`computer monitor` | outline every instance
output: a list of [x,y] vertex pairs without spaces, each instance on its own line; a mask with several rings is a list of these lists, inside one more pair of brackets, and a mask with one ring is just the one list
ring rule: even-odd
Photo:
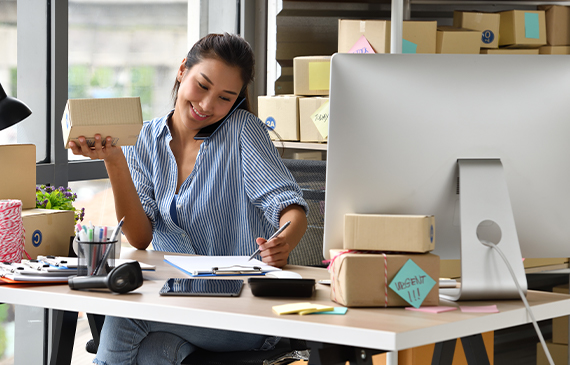
[[570,257],[570,62],[569,56],[381,54],[334,54],[331,64],[330,116],[328,144],[324,236],[324,256],[329,258],[329,249],[342,249],[344,217],[345,213],[435,215],[435,253],[443,259],[458,259],[462,255],[462,290],[449,295],[449,299],[501,299],[519,296],[511,276],[498,255],[480,242],[477,235],[490,221],[498,224],[500,233],[492,237],[508,258],[525,291],[526,285],[522,258]]

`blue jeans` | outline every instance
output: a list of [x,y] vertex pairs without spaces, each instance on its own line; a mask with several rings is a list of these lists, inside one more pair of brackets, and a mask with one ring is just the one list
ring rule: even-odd
[[256,350],[267,350],[272,349],[279,339],[262,335],[237,332],[206,328],[106,316],[102,330],[99,348],[93,363],[100,365],[167,365],[178,364],[198,347],[209,351],[220,352]]

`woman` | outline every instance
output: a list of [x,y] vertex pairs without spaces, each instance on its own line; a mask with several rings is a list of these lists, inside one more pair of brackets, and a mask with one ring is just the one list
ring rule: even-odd
[[[100,136],[96,136],[95,148],[89,148],[83,138],[71,146],[73,153],[104,160],[114,193],[117,218],[125,217],[123,230],[130,244],[139,249],[146,249],[151,242],[155,250],[206,255],[251,255],[259,246],[262,262],[280,267],[286,264],[289,253],[299,242],[307,227],[306,212],[308,208],[294,179],[283,164],[261,121],[249,112],[247,85],[253,80],[253,53],[249,45],[238,35],[208,35],[194,45],[179,68],[173,92],[174,108],[168,115],[145,122],[135,146],[120,148],[111,146],[111,137],[107,137],[104,147]],[[95,364],[178,364],[197,347],[213,351],[235,351],[273,348],[278,339],[272,337],[119,318],[106,317]],[[291,221],[290,226],[270,242],[264,239],[287,221]],[[243,98],[242,106],[233,110]]]

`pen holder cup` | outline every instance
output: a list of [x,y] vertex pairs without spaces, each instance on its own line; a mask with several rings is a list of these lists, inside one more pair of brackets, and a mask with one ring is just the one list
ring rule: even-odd
[[115,266],[115,249],[117,245],[117,241],[109,242],[87,242],[77,241],[78,249],[78,269],[77,276],[106,276]]
[[[120,258],[121,247],[122,243],[122,234],[118,234],[116,238],[117,241],[115,245],[114,254],[114,258],[116,259]],[[78,245],[79,239],[78,241],[78,236],[75,236],[72,245],[73,250],[75,254],[79,257]],[[113,226],[108,226],[107,229],[107,235],[106,240],[110,240],[112,238],[115,227]]]

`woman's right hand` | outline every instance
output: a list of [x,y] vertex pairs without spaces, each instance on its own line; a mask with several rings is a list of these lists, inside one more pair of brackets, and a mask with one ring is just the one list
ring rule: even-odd
[[96,133],[95,138],[95,144],[92,148],[87,145],[86,137],[82,136],[78,137],[78,144],[74,141],[70,141],[69,144],[71,150],[74,155],[80,155],[95,160],[99,159],[109,161],[118,156],[122,155],[122,151],[121,147],[112,145],[112,137],[108,136],[105,142],[105,146],[102,145],[101,135]]

